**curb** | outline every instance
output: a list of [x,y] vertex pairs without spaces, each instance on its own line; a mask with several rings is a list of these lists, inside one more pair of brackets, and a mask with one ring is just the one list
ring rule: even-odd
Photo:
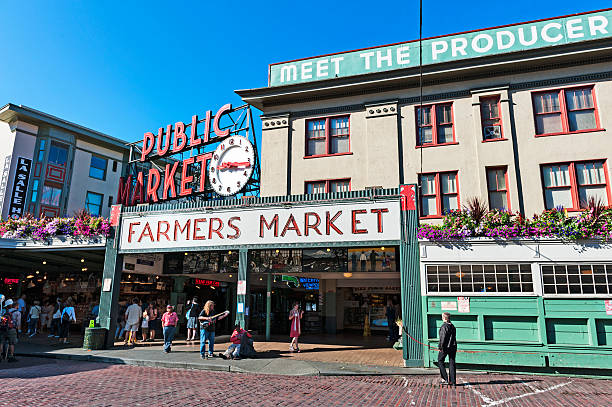
[[216,371],[232,373],[295,376],[341,377],[344,376],[402,376],[425,375],[434,375],[438,374],[437,369],[425,370],[414,372],[406,369],[406,372],[397,372],[359,371],[332,369],[322,369],[316,366],[312,368],[317,371],[300,374],[288,374],[247,370],[237,366],[181,362],[161,361],[119,358],[104,356],[47,353],[45,352],[16,352],[16,356],[31,357],[37,357],[50,359],[105,363],[111,364],[158,368],[189,369],[207,371]]

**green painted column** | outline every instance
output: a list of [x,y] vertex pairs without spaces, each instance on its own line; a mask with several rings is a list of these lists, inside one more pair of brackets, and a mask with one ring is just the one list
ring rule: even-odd
[[[418,219],[416,184],[400,185],[401,222],[400,265],[401,286],[402,320],[404,329],[403,334],[403,356],[406,367],[420,367],[424,364],[423,347],[419,342],[423,342],[423,323],[422,300],[420,284],[420,255],[417,237]],[[407,336],[406,332],[410,333],[411,339]]]
[[105,347],[110,349],[114,344],[114,334],[116,329],[119,306],[119,296],[121,280],[123,256],[118,254],[118,248],[119,230],[118,226],[107,238],[102,283],[102,288],[100,296],[99,313],[100,326],[108,330],[106,338]]
[[271,333],[271,312],[272,304],[271,300],[272,288],[273,274],[267,274],[267,278],[266,301],[266,318],[265,333],[265,337],[266,341],[270,341]]
[[238,324],[245,329],[247,328],[246,324],[245,311],[248,305],[247,302],[248,294],[247,288],[248,266],[248,249],[239,249],[239,256],[238,279],[237,285],[236,306],[236,324]]

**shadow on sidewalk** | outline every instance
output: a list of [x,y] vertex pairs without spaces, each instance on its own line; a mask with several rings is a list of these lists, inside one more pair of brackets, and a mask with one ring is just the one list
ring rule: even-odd
[[0,380],[9,378],[18,379],[34,379],[46,377],[61,376],[109,368],[112,365],[104,363],[86,363],[46,358],[30,357],[19,356],[17,363],[10,363],[4,362],[0,363]]

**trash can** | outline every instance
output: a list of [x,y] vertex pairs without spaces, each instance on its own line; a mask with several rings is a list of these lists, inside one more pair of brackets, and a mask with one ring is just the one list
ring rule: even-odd
[[83,343],[83,349],[90,350],[95,350],[104,349],[105,343],[106,334],[107,330],[105,328],[95,327],[91,328],[87,327],[85,331]]

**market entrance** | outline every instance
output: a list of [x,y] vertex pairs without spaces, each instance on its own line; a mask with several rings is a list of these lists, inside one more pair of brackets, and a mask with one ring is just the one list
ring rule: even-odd
[[304,312],[301,327],[304,340],[317,342],[362,344],[377,347],[389,347],[398,337],[395,320],[400,317],[400,275],[397,264],[398,247],[371,247],[329,248],[324,247],[303,249],[255,250],[249,252],[249,280],[250,293],[249,328],[274,337],[283,336],[288,337],[290,328],[289,313],[295,302]]

